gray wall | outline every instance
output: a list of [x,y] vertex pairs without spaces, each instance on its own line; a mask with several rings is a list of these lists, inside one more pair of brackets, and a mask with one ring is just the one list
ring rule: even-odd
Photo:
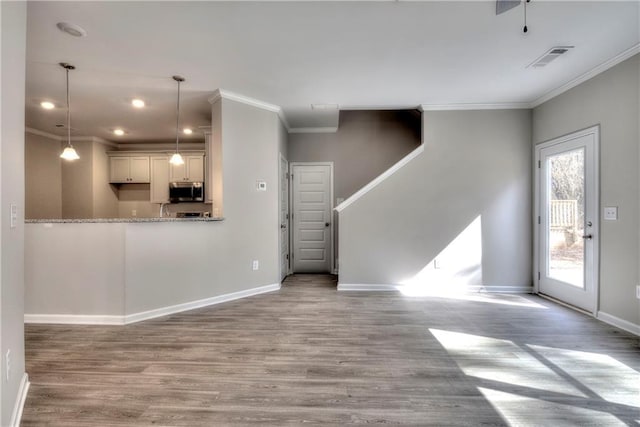
[[289,139],[289,162],[334,162],[334,198],[347,198],[397,162],[420,144],[420,114],[416,111],[340,111],[340,124],[337,133],[290,134]]
[[340,215],[340,282],[351,284],[401,284],[419,273],[479,216],[481,221],[482,283],[489,286],[531,286],[531,113],[527,110],[480,111],[425,112],[423,116],[424,152],[346,209]]
[[[198,300],[267,285],[279,283],[278,218],[278,136],[279,118],[275,113],[227,100],[220,100],[212,110],[221,117],[212,121],[220,124],[224,159],[223,179],[225,220],[219,222],[113,224],[28,224],[26,252],[26,314],[48,314],[107,315],[121,316]],[[61,257],[62,252],[78,267],[78,274],[69,276]],[[267,181],[267,192],[255,191],[258,179]],[[252,271],[252,260],[259,260],[260,270]],[[51,289],[57,294],[52,298]]]
[[60,141],[27,132],[25,136],[25,217],[32,219],[51,219],[62,218],[62,179],[61,174]]
[[[26,2],[6,2],[0,3],[1,59],[2,64],[1,89],[0,173],[0,198],[2,209],[0,217],[0,345],[2,360],[0,371],[0,425],[5,426],[9,425],[18,394],[19,386],[25,372],[24,355],[24,330],[23,326],[24,298],[24,166],[25,59],[26,39]],[[10,229],[9,204],[16,204],[18,216],[16,227]],[[9,349],[11,350],[11,373],[7,382],[6,378],[4,357]]]
[[600,207],[609,206],[619,206],[619,221],[600,221],[600,285],[599,310],[630,322],[640,325],[640,307],[635,295],[635,287],[639,281],[638,262],[640,256],[638,247],[639,203],[639,106],[640,55],[637,55],[534,109],[533,116],[533,142],[537,144],[594,125],[600,125]]
[[[127,228],[126,253],[127,299],[125,309],[128,314],[271,284],[279,283],[278,232],[278,139],[277,132],[279,121],[277,114],[233,101],[222,99],[218,107],[214,106],[212,123],[221,127],[223,165],[224,221],[219,223],[180,224],[176,223],[132,224]],[[255,185],[257,180],[266,180],[268,192],[258,192]],[[260,270],[252,271],[251,260],[259,260]]]
[[[76,141],[73,145],[81,159],[73,161],[66,161],[62,162],[62,218],[93,218],[93,143],[89,141]],[[64,147],[65,143],[61,143],[60,148]]]

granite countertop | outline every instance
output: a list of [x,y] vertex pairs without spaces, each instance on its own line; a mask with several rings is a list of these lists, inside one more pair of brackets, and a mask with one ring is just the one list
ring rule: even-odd
[[82,219],[25,219],[25,223],[43,223],[47,224],[56,223],[139,223],[172,222],[206,222],[221,221],[225,219],[221,217],[203,217],[177,218],[170,217],[168,218],[104,218]]

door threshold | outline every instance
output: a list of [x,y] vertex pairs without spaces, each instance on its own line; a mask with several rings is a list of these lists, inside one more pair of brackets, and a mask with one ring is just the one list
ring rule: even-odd
[[591,312],[582,308],[575,306],[548,295],[538,292],[537,295],[545,299],[573,310],[592,317],[596,316]]

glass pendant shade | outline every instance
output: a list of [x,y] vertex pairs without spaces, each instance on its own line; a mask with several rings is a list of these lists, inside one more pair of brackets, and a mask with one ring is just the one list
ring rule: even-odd
[[60,158],[67,160],[76,160],[80,158],[75,149],[71,146],[67,146],[62,153],[61,152]]
[[173,154],[170,160],[170,163],[174,165],[182,165],[184,164],[184,160],[182,156],[177,152]]

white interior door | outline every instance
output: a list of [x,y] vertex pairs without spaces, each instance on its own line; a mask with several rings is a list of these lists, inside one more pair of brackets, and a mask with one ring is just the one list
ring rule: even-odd
[[279,228],[280,226],[280,269],[281,281],[285,278],[289,272],[289,165],[287,160],[281,155],[280,158],[280,167],[279,171],[280,175],[280,195],[279,199],[280,211],[279,215],[280,221]]
[[332,268],[332,228],[331,223],[332,201],[332,166],[328,164],[294,164],[291,169],[292,179],[292,195],[293,215],[292,219],[293,233],[293,254],[292,264],[294,273],[330,273]]
[[595,313],[597,308],[598,252],[598,204],[597,195],[598,173],[597,164],[598,128],[594,127],[543,144],[537,148],[538,171],[538,197],[539,247],[538,251],[539,269],[538,291],[574,306]]

